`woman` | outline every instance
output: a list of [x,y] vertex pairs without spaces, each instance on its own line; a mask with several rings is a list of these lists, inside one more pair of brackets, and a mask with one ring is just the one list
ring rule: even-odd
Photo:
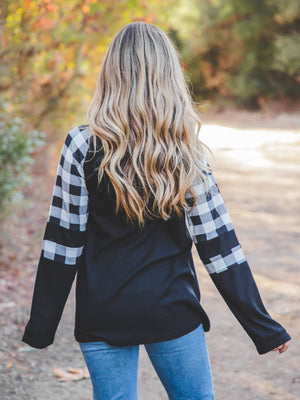
[[200,122],[190,97],[176,50],[166,34],[155,26],[139,21],[124,26],[113,39],[104,57],[95,93],[88,111],[88,125],[82,125],[71,130],[66,137],[61,154],[38,267],[30,315],[22,340],[33,347],[44,348],[52,344],[68,296],[76,274],[76,308],[74,336],[78,342],[91,376],[94,399],[137,399],[137,381],[139,345],[144,344],[153,365],[170,399],[214,399],[211,371],[204,333],[210,329],[208,316],[200,304],[200,294],[191,251],[193,242],[211,278],[229,307],[255,344],[259,355],[276,349],[281,353],[287,349],[290,336],[281,325],[270,317],[263,304],[243,251],[239,243],[213,174],[204,154],[204,145],[198,138]]

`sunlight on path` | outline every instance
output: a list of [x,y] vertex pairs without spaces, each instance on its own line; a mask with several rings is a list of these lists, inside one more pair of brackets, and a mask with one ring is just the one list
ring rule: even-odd
[[[200,139],[213,150],[221,150],[228,157],[232,158],[241,163],[248,165],[260,167],[274,167],[277,161],[266,156],[266,152],[275,152],[279,154],[285,152],[292,152],[294,156],[288,163],[285,159],[284,167],[288,169],[294,169],[299,168],[300,160],[300,131],[276,130],[256,129],[246,130],[238,129],[216,125],[211,125],[207,124],[202,126],[200,135]],[[294,157],[298,154],[299,162],[295,163]]]

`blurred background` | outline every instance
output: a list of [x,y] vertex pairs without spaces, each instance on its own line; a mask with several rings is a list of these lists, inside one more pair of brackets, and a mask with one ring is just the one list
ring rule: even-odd
[[[0,380],[4,400],[70,398],[91,399],[89,380],[78,381],[75,386],[64,386],[54,378],[52,367],[84,364],[75,342],[67,351],[63,344],[69,344],[72,333],[74,299],[70,299],[58,333],[57,343],[42,352],[21,345],[20,337],[28,316],[35,274],[48,212],[59,154],[67,132],[73,127],[86,122],[86,111],[92,96],[104,53],[114,34],[129,22],[140,20],[157,25],[168,34],[178,49],[191,93],[202,115],[201,139],[212,149],[216,157],[216,176],[224,198],[268,309],[287,329],[294,338],[299,337],[300,184],[300,0],[154,0],[150,1],[96,0],[2,0],[0,7],[0,278],[0,321],[2,365],[0,369]],[[296,400],[300,397],[299,344],[279,357],[273,354],[258,358],[247,336],[229,312],[194,253],[200,285],[203,289],[203,303],[211,317],[214,334],[207,334],[216,383],[216,399],[267,399]],[[142,352],[140,399],[144,400],[167,399],[166,395],[146,356]],[[231,338],[232,325],[235,329]]]
[[[54,142],[72,127],[85,121],[85,114],[92,95],[103,55],[114,34],[125,24],[140,19],[157,25],[168,33],[182,56],[182,63],[195,101],[199,103],[203,112],[219,112],[233,107],[254,110],[282,109],[292,111],[299,109],[300,89],[300,5],[298,0],[183,0],[138,1],[56,0],[3,0],[1,4],[0,29],[0,114],[1,120],[0,165],[12,168],[15,173],[14,177],[1,172],[0,205],[4,205],[5,199],[17,185],[13,181],[26,165],[16,170],[19,163],[28,162],[35,146],[39,146],[43,137],[48,142]],[[3,156],[1,149],[10,150]]]

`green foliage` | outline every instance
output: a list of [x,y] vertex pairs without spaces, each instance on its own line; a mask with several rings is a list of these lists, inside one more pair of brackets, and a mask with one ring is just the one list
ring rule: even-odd
[[287,75],[295,78],[300,76],[300,33],[291,33],[293,34],[280,36],[274,41],[275,51],[273,62],[274,69],[279,71]]
[[35,130],[29,134],[26,133],[23,120],[17,117],[9,118],[2,108],[0,111],[0,172],[0,212],[2,217],[7,208],[11,207],[12,203],[16,202],[22,198],[20,190],[23,186],[31,183],[30,167],[34,161],[34,156],[36,149],[45,143],[44,139],[45,137],[44,133]]
[[294,100],[300,98],[300,54],[299,50],[300,36],[300,2],[296,0],[227,0],[181,0],[172,19],[172,25],[177,32],[172,34],[177,37],[186,60],[191,67],[191,80],[195,94],[201,98],[208,98],[223,97],[231,100],[236,103],[249,107],[259,107],[266,99],[283,98]]

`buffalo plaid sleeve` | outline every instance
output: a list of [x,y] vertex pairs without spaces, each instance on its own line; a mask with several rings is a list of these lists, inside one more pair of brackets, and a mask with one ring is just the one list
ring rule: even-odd
[[30,314],[30,318],[25,328],[22,341],[36,348],[43,348],[53,343],[55,334],[67,299],[83,255],[85,244],[85,235],[88,216],[88,193],[85,182],[83,164],[88,145],[83,133],[84,127],[76,127],[67,134],[60,154],[52,196],[36,275]]
[[[215,179],[212,172],[202,171],[207,176],[208,190],[197,176],[193,186],[197,195],[197,204],[187,215],[187,226],[202,262],[219,292],[237,319],[254,343],[259,354],[265,353],[280,345],[291,338],[283,327],[271,317],[265,308],[243,250],[238,240],[230,217]],[[190,192],[186,197],[191,199]],[[208,161],[204,160],[207,166]]]

